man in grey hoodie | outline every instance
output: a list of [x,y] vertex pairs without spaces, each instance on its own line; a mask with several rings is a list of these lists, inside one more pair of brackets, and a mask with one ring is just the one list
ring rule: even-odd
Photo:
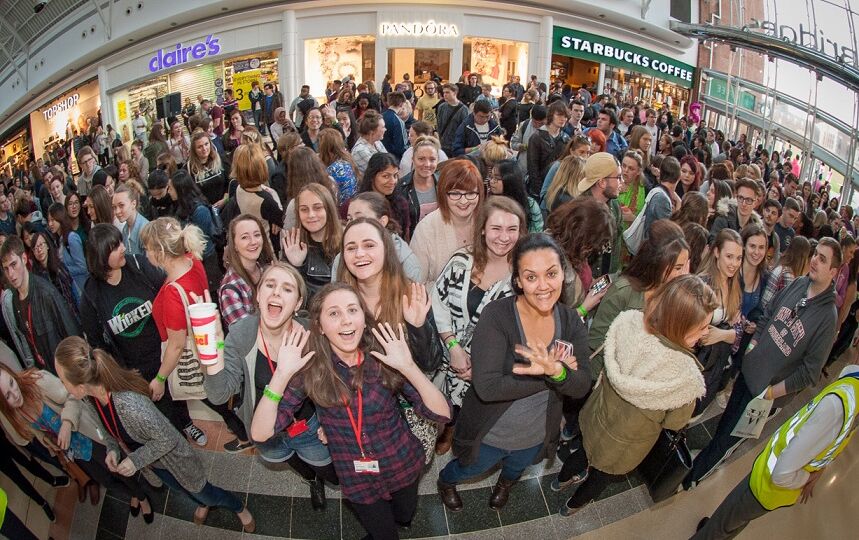
[[825,236],[820,241],[811,260],[808,275],[797,279],[778,294],[768,306],[747,350],[727,406],[720,420],[714,437],[705,449],[695,458],[692,470],[683,482],[685,489],[693,487],[721,464],[725,457],[744,440],[730,435],[750,401],[763,393],[766,399],[774,400],[774,409],[782,406],[800,391],[817,383],[835,338],[837,317],[833,282],[841,264],[842,254],[839,242]]

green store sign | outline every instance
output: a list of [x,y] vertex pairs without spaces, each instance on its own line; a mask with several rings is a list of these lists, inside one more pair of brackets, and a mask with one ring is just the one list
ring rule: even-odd
[[553,53],[611,65],[629,70],[651,75],[686,88],[691,88],[693,84],[694,67],[659,54],[615,40],[592,34],[556,26],[553,31]]
[[755,112],[756,98],[754,94],[741,90],[739,102],[736,100],[734,86],[728,87],[726,79],[717,78],[711,78],[709,82],[707,94],[712,97],[716,98],[731,105],[735,104],[744,109]]

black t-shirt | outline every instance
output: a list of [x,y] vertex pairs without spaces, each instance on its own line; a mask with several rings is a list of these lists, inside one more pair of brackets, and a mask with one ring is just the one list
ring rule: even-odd
[[[256,363],[254,377],[254,383],[256,398],[256,404],[262,400],[264,390],[271,380],[273,374],[268,360],[262,350],[258,350],[256,359]],[[315,412],[315,407],[310,399],[305,399],[298,411],[294,415],[295,420],[306,420],[312,417]]]
[[92,278],[87,282],[85,297],[81,303],[81,319],[90,345],[106,348],[115,352],[119,362],[127,368],[138,369],[143,377],[148,380],[154,377],[160,367],[161,353],[161,340],[152,315],[153,302],[165,278],[164,274],[150,264],[144,256],[127,255],[120,282],[116,286]]
[[786,227],[782,226],[780,222],[777,222],[774,227],[774,232],[778,235],[780,243],[780,252],[784,253],[789,246],[793,238],[796,234],[794,229],[791,227]]

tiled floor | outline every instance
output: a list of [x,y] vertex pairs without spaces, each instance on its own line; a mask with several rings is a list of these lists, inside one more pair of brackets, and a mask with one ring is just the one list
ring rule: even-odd
[[[217,450],[231,437],[221,423],[204,419],[197,422],[207,433],[210,443],[198,451],[212,482],[236,493],[254,513],[258,524],[255,534],[242,533],[238,517],[228,512],[212,509],[205,526],[199,527],[191,522],[195,504],[185,495],[164,488],[153,492],[152,503],[157,515],[153,524],[147,526],[141,517],[129,517],[127,501],[106,493],[99,505],[77,504],[74,489],[53,490],[36,479],[35,486],[50,499],[56,498],[58,522],[50,525],[41,510],[19,494],[10,498],[10,508],[25,519],[39,538],[84,540],[153,539],[240,539],[247,540],[287,538],[358,540],[365,535],[348,503],[340,499],[339,490],[328,490],[328,508],[323,512],[314,512],[310,506],[306,486],[286,466],[271,468],[252,454],[228,455]],[[509,504],[499,513],[486,506],[497,471],[460,490],[466,509],[456,514],[446,510],[435,493],[435,478],[450,456],[437,457],[420,483],[418,509],[411,529],[402,532],[402,538],[440,538],[533,540],[573,538],[662,539],[689,538],[699,518],[711,512],[740,479],[746,475],[767,434],[758,441],[750,441],[740,448],[732,459],[699,489],[678,495],[655,507],[636,473],[608,487],[599,500],[569,519],[556,514],[567,495],[553,492],[548,487],[559,466],[558,460],[530,467],[511,493]],[[859,522],[859,517],[850,504],[858,500],[848,489],[859,481],[859,448],[854,444],[819,486],[812,504],[773,513],[752,524],[740,538],[765,535],[783,538],[849,538]],[[719,418],[711,413],[707,419],[687,431],[690,449],[700,449],[708,442]],[[784,411],[766,426],[771,432],[790,415]],[[795,409],[816,392],[809,390],[792,402]],[[14,493],[7,480],[0,477],[0,485]]]

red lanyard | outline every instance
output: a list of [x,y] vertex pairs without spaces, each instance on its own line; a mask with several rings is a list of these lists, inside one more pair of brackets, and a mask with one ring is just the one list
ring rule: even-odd
[[275,373],[275,368],[271,359],[267,345],[264,337],[260,328],[259,332],[260,338],[263,344],[264,351],[264,355],[267,361],[271,371],[272,375]]
[[[363,425],[363,399],[362,390],[358,390],[357,393],[357,422],[356,422],[350,407],[345,397],[343,399],[344,404],[360,451],[362,458],[366,458],[361,438]],[[358,357],[357,366],[360,366],[363,360],[363,353],[359,350]]]
[[38,361],[40,365],[44,367],[46,365],[38,350],[36,346],[35,339],[33,333],[32,310],[32,305],[28,302],[27,320],[26,324],[28,332],[28,341],[33,353],[34,357]]
[[111,416],[113,428],[102,408],[102,407],[98,399],[93,400],[107,430],[118,442],[123,442],[123,441],[120,435],[120,431],[118,422],[116,418],[110,394],[108,392],[107,397],[107,406]]

